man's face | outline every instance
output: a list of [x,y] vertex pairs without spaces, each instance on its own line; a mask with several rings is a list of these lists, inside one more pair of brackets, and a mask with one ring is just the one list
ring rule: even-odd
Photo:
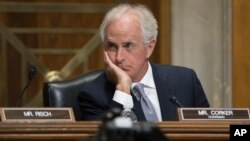
[[105,50],[110,58],[112,62],[128,74],[131,78],[133,82],[137,82],[141,80],[145,73],[146,73],[148,65],[148,59],[151,55],[154,47],[152,47],[148,44],[144,44],[142,39],[141,30],[139,23],[135,18],[134,16],[128,15],[123,15],[123,16],[115,20],[110,23],[109,24],[106,29],[105,46]]

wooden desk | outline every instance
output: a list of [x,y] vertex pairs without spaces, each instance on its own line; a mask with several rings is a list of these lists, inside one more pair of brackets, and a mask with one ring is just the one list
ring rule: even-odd
[[[63,123],[0,123],[0,140],[59,140],[84,140],[90,137],[95,135],[99,128],[101,122],[91,122],[81,121],[83,122]],[[173,122],[165,122],[157,123],[157,125],[166,136],[171,140],[179,140],[183,141],[186,140],[192,141],[197,140],[201,141],[204,140],[229,140],[229,130],[230,124],[250,124],[250,121],[224,122],[215,121],[213,122],[203,122],[199,121],[191,122],[192,121],[186,122],[179,122],[175,121]]]

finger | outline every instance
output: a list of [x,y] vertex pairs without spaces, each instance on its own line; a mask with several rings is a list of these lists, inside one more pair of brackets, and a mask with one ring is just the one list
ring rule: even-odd
[[115,70],[119,69],[118,66],[115,65],[111,60],[107,52],[104,52],[107,65],[107,67],[108,67],[113,70]]
[[112,63],[106,51],[104,53],[104,59],[106,64],[110,66]]

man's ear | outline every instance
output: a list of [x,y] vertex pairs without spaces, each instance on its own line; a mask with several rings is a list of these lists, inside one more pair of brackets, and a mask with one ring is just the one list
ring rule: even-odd
[[156,44],[156,39],[152,39],[148,42],[150,43],[147,43],[147,56],[145,56],[149,59],[153,52]]

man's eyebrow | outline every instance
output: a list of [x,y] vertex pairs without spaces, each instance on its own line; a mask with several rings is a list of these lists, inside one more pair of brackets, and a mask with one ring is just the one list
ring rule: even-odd
[[106,43],[112,44],[116,44],[116,43],[108,40]]
[[133,45],[133,42],[129,41],[127,42],[122,43],[122,46]]
[[123,42],[122,45],[133,44],[135,44],[131,41],[126,41],[128,42]]

